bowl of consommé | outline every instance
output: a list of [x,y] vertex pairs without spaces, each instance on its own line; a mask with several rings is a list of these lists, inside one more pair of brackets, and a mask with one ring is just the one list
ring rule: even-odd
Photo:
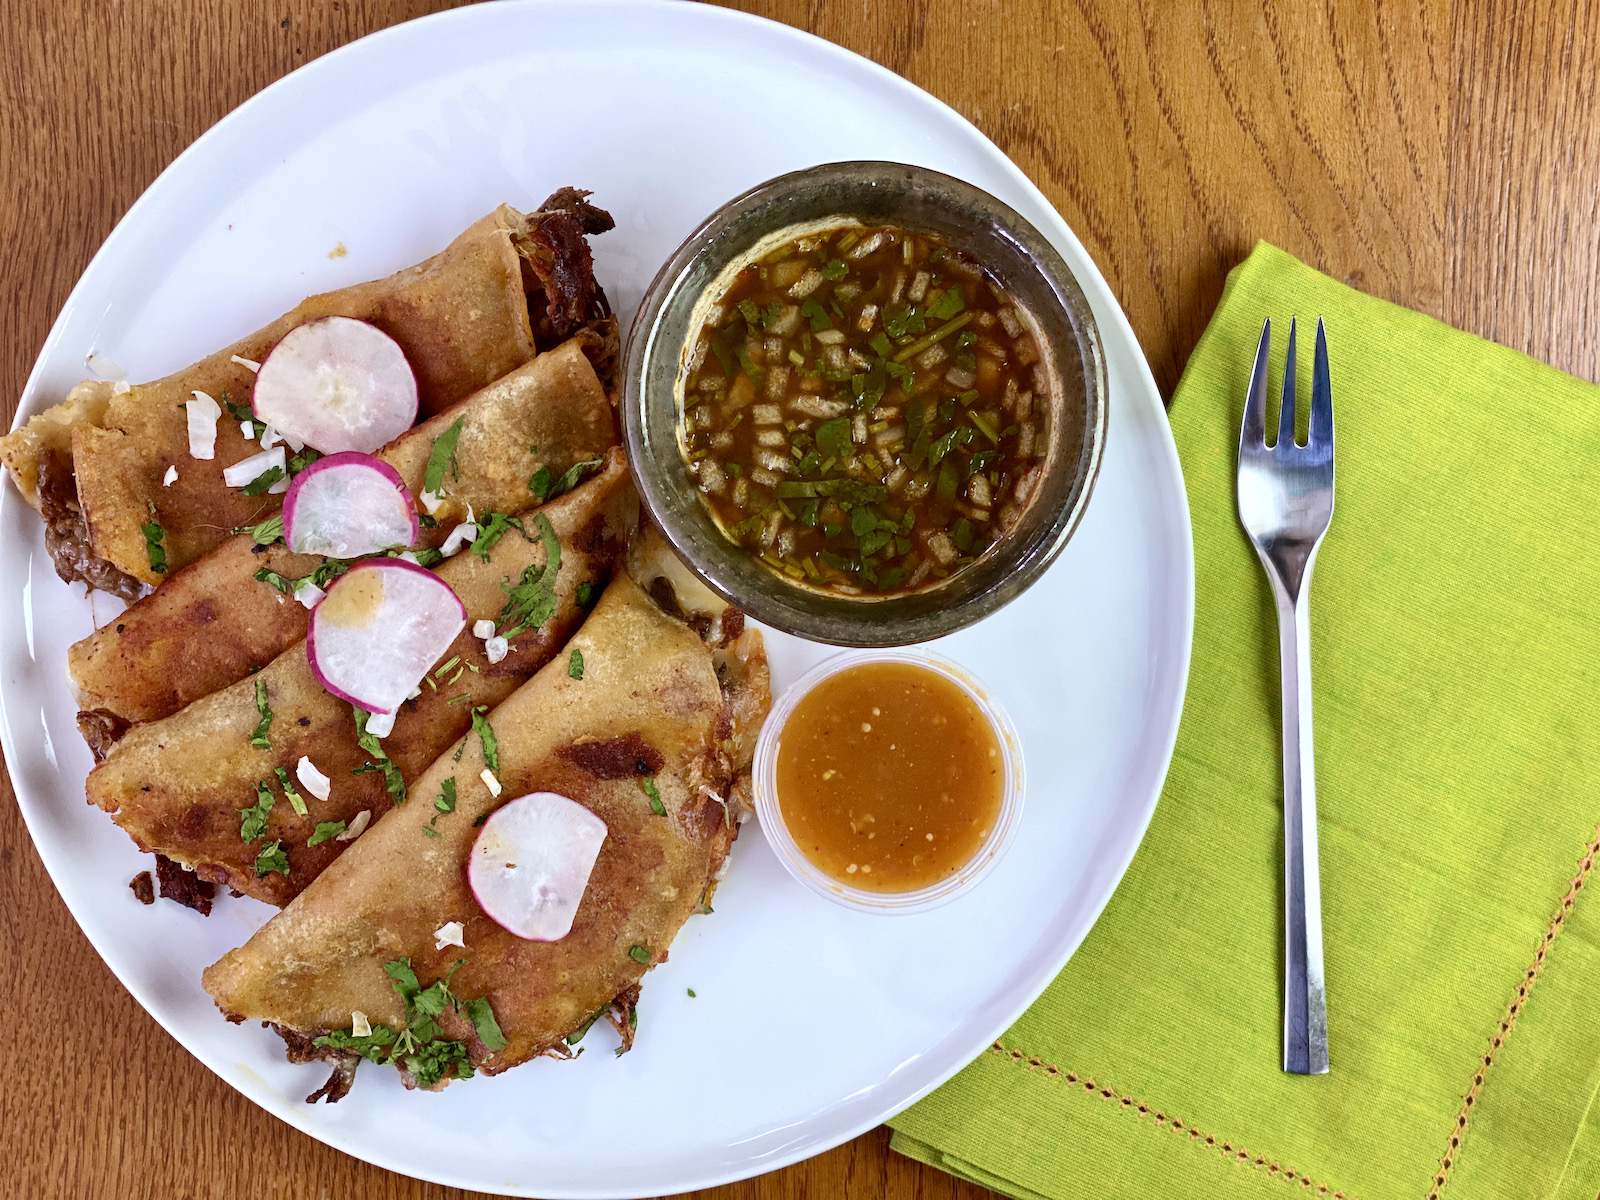
[[940,637],[989,614],[1028,588],[1058,556],[1082,518],[1102,459],[1107,423],[1106,370],[1099,333],[1084,293],[1054,246],[1016,211],[982,190],[938,172],[886,161],[828,164],[776,178],[729,202],[694,232],[665,264],[641,302],[624,359],[624,433],[644,506],[678,555],[716,592],[760,621],[803,637],[845,646],[895,646]]
[[755,754],[754,777],[757,813],[766,837],[791,875],[809,890],[858,911],[892,914],[918,913],[947,903],[974,887],[1004,855],[1019,822],[1023,792],[1023,762],[1018,735],[1004,711],[971,674],[955,664],[930,655],[894,650],[848,652],[821,663],[783,694],[763,728]]

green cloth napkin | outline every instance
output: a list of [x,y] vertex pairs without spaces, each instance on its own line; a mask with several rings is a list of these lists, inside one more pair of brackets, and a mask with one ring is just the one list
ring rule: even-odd
[[[1151,827],[1123,883],[1085,943],[1036,1005],[959,1076],[893,1121],[895,1149],[1017,1197],[1403,1197],[1596,1199],[1600,1182],[1600,884],[1594,863],[1600,806],[1600,391],[1516,353],[1346,288],[1263,243],[1229,277],[1221,304],[1190,360],[1171,408],[1194,524],[1197,602],[1192,672],[1175,757]],[[1304,1078],[1281,1073],[1282,835],[1276,626],[1266,579],[1236,519],[1233,476],[1243,399],[1263,317],[1273,318],[1279,373],[1290,315],[1300,317],[1301,405],[1308,401],[1312,335],[1319,313],[1327,318],[1337,438],[1336,512],[1317,564],[1311,607],[1321,868],[1331,1074]]]

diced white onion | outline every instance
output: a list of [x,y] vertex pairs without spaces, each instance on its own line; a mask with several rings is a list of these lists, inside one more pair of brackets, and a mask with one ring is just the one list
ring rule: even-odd
[[418,499],[429,515],[435,515],[443,503],[443,495],[425,490],[419,494]]
[[463,522],[453,528],[440,547],[440,553],[447,558],[457,554],[465,544],[475,542],[479,533],[478,527],[474,523]]
[[236,354],[231,356],[231,361],[248,369],[254,372],[258,372],[260,368],[260,363]]
[[178,479],[178,474],[175,465],[170,465],[163,477],[163,486],[169,487]]
[[245,486],[264,473],[274,468],[286,469],[286,457],[284,448],[280,446],[253,455],[224,469],[223,478],[227,486],[237,488]]
[[287,443],[291,451],[298,453],[305,448],[305,444],[301,439],[289,433],[280,431],[277,436],[281,437],[283,441]]
[[126,379],[118,380],[113,383],[112,391],[113,395],[122,395],[131,392],[131,385]]
[[366,1014],[358,1010],[352,1010],[351,1032],[354,1037],[369,1037],[372,1032],[369,1019]]
[[240,425],[241,435],[247,440],[253,440],[255,435],[253,422],[249,420],[241,420]]
[[193,392],[193,399],[185,403],[190,456],[198,460],[214,459],[217,422],[223,412],[214,398],[199,390]]
[[414,553],[410,551],[403,551],[396,556],[398,559],[420,566],[420,561]]
[[123,380],[127,377],[125,370],[113,359],[109,356],[96,351],[88,354],[85,361],[89,370],[102,380]]
[[318,770],[307,756],[302,756],[297,764],[296,771],[297,778],[304,788],[317,799],[325,801],[329,798],[331,782],[330,778]]
[[307,609],[311,609],[325,597],[326,592],[308,579],[300,582],[294,592],[294,599]]
[[495,622],[491,619],[484,618],[475,622],[473,626],[473,636],[482,639],[487,639],[495,635]]
[[501,793],[502,787],[499,781],[488,767],[480,772],[480,777],[493,797],[498,797]]
[[503,636],[492,636],[485,640],[485,654],[488,661],[491,665],[496,664],[503,660],[509,652],[509,641]]
[[444,924],[434,931],[436,942],[436,950],[441,950],[450,945],[465,947],[464,936],[464,924],[459,921],[452,921]]
[[267,423],[260,437],[260,443],[263,449],[270,449],[284,439],[280,433],[271,425]]
[[380,739],[389,735],[392,731],[396,713],[391,712],[387,714],[371,714],[368,718],[366,725],[366,732]]
[[358,837],[367,827],[371,818],[370,810],[363,810],[351,821],[345,831],[337,835],[335,840],[342,841],[351,841]]

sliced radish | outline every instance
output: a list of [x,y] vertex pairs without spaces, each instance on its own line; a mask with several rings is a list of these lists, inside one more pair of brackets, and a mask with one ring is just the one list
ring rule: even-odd
[[537,792],[509,801],[488,817],[469,854],[468,879],[478,903],[490,918],[518,937],[536,941],[557,941],[569,933],[608,829],[603,821],[582,805],[555,793]]
[[255,415],[287,436],[293,436],[325,454],[349,450],[372,452],[413,426],[417,414],[418,396],[416,378],[399,345],[376,327],[353,318],[334,316],[310,321],[289,331],[272,349],[258,370],[251,400]]
[[306,641],[307,660],[320,684],[330,693],[376,715],[392,714],[466,625],[467,611],[450,586],[430,571],[391,557],[360,561],[331,585],[326,596],[312,611]]
[[353,558],[412,543],[418,538],[418,520],[412,496],[398,472],[388,464],[365,453],[345,452],[325,456],[298,472],[289,488],[283,506],[285,541],[296,554],[316,554],[338,558]]

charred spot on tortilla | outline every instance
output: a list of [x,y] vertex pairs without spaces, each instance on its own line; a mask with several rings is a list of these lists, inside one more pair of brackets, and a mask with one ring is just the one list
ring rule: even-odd
[[559,749],[559,756],[598,779],[614,779],[653,775],[662,769],[665,759],[661,752],[645,740],[641,734],[634,732],[616,738],[574,743]]
[[161,896],[199,912],[203,916],[209,916],[215,894],[215,885],[161,854],[156,854],[157,876]]

